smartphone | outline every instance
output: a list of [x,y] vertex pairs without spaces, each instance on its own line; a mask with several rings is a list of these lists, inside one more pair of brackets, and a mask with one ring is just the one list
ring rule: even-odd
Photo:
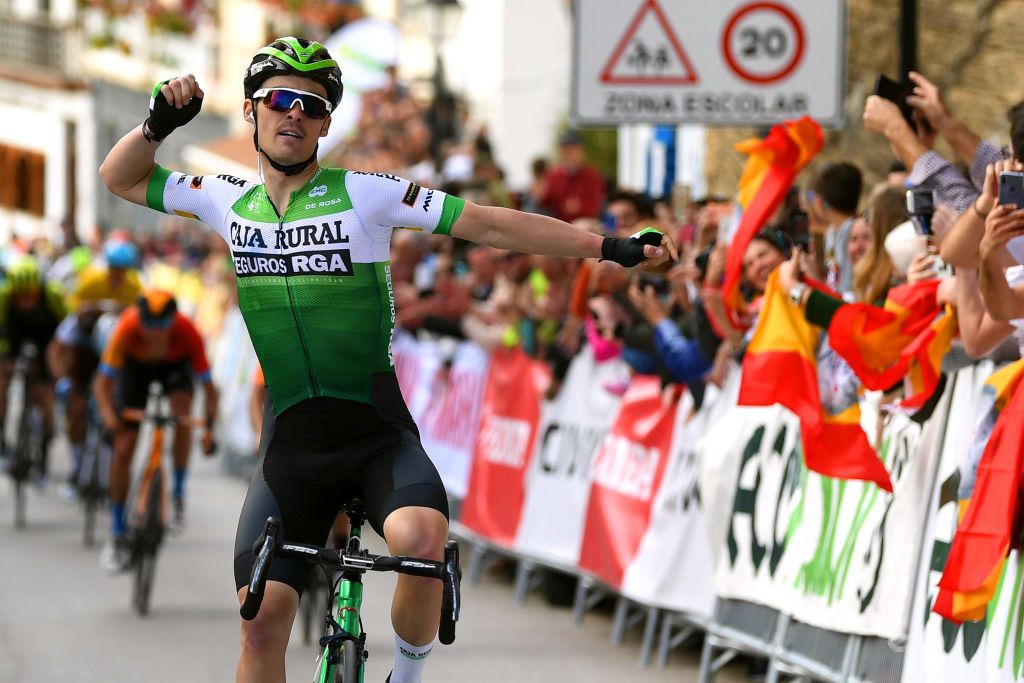
[[806,252],[810,244],[809,221],[807,212],[800,210],[795,210],[790,212],[787,221],[786,229],[792,239],[794,246],[799,246]]
[[930,237],[933,233],[931,229],[931,220],[934,213],[934,196],[931,190],[912,189],[906,191],[906,207],[912,223],[918,233]]
[[998,194],[998,200],[1000,205],[1009,204],[1013,204],[1020,208],[1024,208],[1024,173],[1018,172],[1010,172],[1006,171],[1000,173],[999,177]]
[[899,108],[903,116],[913,130],[917,132],[917,124],[913,116],[913,108],[907,103],[906,98],[913,94],[913,89],[909,84],[897,82],[880,73],[876,80],[874,94],[885,99],[895,103]]
[[920,189],[912,189],[906,191],[906,201],[907,211],[911,216],[918,215],[930,215],[934,213],[934,194],[932,190]]

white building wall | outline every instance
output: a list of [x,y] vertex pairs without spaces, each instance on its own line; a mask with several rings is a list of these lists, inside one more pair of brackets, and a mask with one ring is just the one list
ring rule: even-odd
[[510,187],[524,189],[530,181],[530,162],[537,156],[551,157],[554,150],[557,126],[567,117],[572,34],[568,10],[563,0],[462,0],[465,9],[459,32],[446,52],[450,84],[470,98],[474,116],[485,121],[500,164],[506,170]]
[[92,105],[87,91],[51,90],[0,80],[0,119],[10,124],[0,127],[0,143],[41,153],[45,156],[44,203],[44,219],[2,210],[0,239],[9,238],[11,230],[19,234],[39,234],[42,230],[55,238],[60,220],[70,212],[66,183],[67,159],[66,121],[75,121],[77,128],[76,168],[77,226],[80,235],[90,232],[95,215],[94,178],[97,164],[92,146]]

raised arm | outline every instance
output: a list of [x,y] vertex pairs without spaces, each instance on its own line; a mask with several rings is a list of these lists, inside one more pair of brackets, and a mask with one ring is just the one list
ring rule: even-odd
[[146,194],[147,184],[156,165],[155,155],[161,141],[176,128],[186,123],[200,111],[203,93],[192,74],[170,80],[154,89],[151,101],[149,118],[120,139],[110,151],[99,169],[100,178],[112,193],[135,204],[146,205]]
[[[450,230],[452,236],[489,246],[526,253],[566,257],[603,258],[622,263],[618,249],[629,241],[602,237],[554,218],[496,207],[483,207],[467,201],[461,213]],[[671,259],[678,259],[678,251],[675,244],[668,236],[663,236],[663,248],[647,244],[643,248],[643,258],[647,267],[656,268]]]
[[1005,277],[1002,260],[1006,245],[1010,239],[1024,232],[1024,209],[1018,209],[1013,205],[996,205],[989,214],[985,222],[985,233],[980,243],[981,268],[979,281],[984,304],[990,315],[994,320],[1007,321],[1024,317],[1024,288],[1011,288]]
[[907,98],[907,102],[922,113],[935,130],[946,139],[956,153],[969,167],[972,163],[981,138],[953,113],[946,104],[939,88],[920,73],[912,71],[907,75],[914,84],[913,95]]
[[1014,332],[1014,326],[1006,322],[995,320],[986,312],[978,282],[977,271],[966,268],[959,268],[955,277],[956,309],[959,331],[967,354],[976,358],[988,354]]

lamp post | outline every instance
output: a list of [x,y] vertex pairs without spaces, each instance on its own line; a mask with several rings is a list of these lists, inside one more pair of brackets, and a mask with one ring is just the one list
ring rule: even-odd
[[446,88],[443,61],[441,51],[444,44],[454,36],[461,13],[462,7],[459,0],[425,0],[425,4],[429,9],[431,28],[430,36],[434,51],[435,61],[435,68],[433,77],[434,93],[435,100]]
[[445,43],[455,35],[462,10],[462,6],[459,0],[424,0],[423,8],[429,10],[430,38],[434,49],[435,63],[433,78],[433,94],[429,116],[430,125],[432,130],[431,155],[437,160],[441,142],[454,134],[455,115],[454,107],[447,104],[452,99],[448,96],[441,50]]

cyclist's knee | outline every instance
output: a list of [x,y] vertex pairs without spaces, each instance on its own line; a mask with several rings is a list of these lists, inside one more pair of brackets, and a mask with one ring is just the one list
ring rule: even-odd
[[386,519],[384,525],[385,537],[390,551],[394,554],[433,559],[440,559],[443,555],[443,549],[448,533],[447,519],[442,513],[431,508],[421,507],[406,507],[393,511]]
[[[260,655],[278,651],[283,652],[286,647],[299,601],[297,592],[288,585],[273,581],[267,581],[264,598],[259,613],[252,621],[241,620],[241,644],[243,651]],[[243,602],[248,587],[239,590],[239,601]]]

